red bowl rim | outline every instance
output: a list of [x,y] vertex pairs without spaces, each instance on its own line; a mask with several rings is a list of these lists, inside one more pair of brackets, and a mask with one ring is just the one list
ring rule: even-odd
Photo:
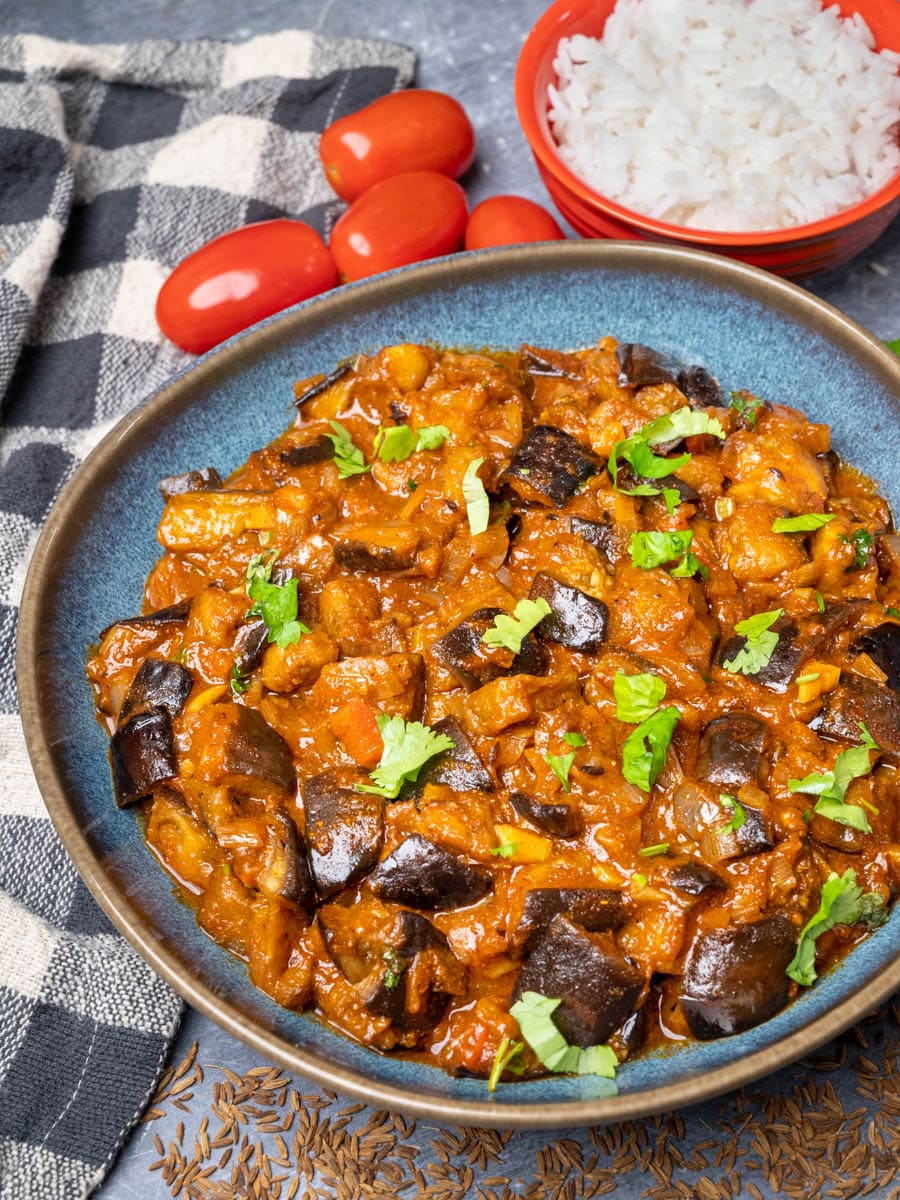
[[900,197],[900,170],[878,190],[863,200],[829,217],[813,222],[781,229],[741,232],[711,230],[668,224],[625,207],[595,191],[568,168],[560,157],[549,135],[541,129],[535,103],[534,82],[536,73],[552,44],[554,53],[560,37],[558,26],[574,9],[573,0],[557,0],[544,13],[531,30],[520,52],[515,75],[515,102],[520,123],[531,150],[553,178],[588,204],[634,228],[668,239],[701,245],[736,248],[756,246],[772,246],[817,239],[840,231],[884,208]]

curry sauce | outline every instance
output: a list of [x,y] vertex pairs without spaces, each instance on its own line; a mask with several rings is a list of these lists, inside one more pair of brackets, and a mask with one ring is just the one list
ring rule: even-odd
[[147,581],[141,615],[111,624],[92,651],[88,669],[100,718],[109,732],[117,803],[140,805],[151,850],[183,888],[204,931],[247,963],[252,981],[286,1007],[317,1013],[340,1032],[380,1050],[413,1053],[454,1073],[583,1068],[579,1055],[551,1058],[531,1029],[539,1011],[569,1048],[610,1047],[617,1062],[649,1042],[729,1036],[770,1018],[844,950],[884,919],[900,878],[900,543],[877,487],[831,452],[828,426],[745,392],[726,392],[706,369],[606,337],[589,350],[470,353],[399,344],[296,385],[297,421],[225,479],[208,467],[162,481],[161,556]]

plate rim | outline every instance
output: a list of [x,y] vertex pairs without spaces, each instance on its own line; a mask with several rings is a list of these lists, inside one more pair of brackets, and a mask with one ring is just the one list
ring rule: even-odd
[[98,473],[114,468],[120,449],[150,425],[157,413],[189,404],[193,387],[206,385],[243,362],[248,350],[255,359],[297,326],[334,323],[335,316],[359,303],[382,303],[386,291],[398,299],[464,275],[488,278],[494,270],[551,268],[659,270],[683,274],[738,291],[769,306],[789,311],[809,327],[828,333],[900,398],[900,361],[873,335],[832,305],[790,282],[742,262],[690,248],[623,241],[568,241],[456,254],[351,284],[286,310],[242,332],[190,364],[120,419],[82,461],[54,503],[35,544],[22,593],[16,649],[16,679],[26,746],[41,796],[63,846],[100,907],[140,955],[187,1003],[254,1050],[282,1066],[337,1091],[389,1109],[457,1124],[505,1128],[553,1128],[611,1123],[679,1109],[739,1087],[797,1061],[871,1012],[900,987],[900,957],[802,1028],[775,1043],[692,1078],[631,1093],[583,1100],[502,1103],[419,1094],[320,1059],[253,1021],[235,1002],[218,994],[156,940],[125,892],[102,866],[67,799],[63,774],[41,725],[41,605],[57,542],[69,532],[83,498]]

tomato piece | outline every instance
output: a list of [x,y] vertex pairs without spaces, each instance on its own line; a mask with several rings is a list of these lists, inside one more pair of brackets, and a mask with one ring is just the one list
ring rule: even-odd
[[320,140],[319,153],[331,186],[342,199],[353,202],[366,190],[382,180],[401,173],[426,170],[457,178],[471,165],[475,151],[474,130],[462,106],[453,98],[443,93],[422,89],[410,89],[379,98],[363,109],[339,119],[324,131]]
[[156,320],[164,335],[187,352],[202,353],[258,321],[296,303],[322,293],[337,284],[337,272],[332,255],[315,229],[300,221],[278,219],[245,226],[215,238],[192,253],[176,267],[160,289],[156,304]]
[[335,713],[330,722],[331,731],[340,739],[348,753],[361,767],[374,768],[380,760],[383,750],[383,740],[377,724],[375,711],[365,701],[356,698],[347,702]]
[[461,187],[446,176],[433,172],[410,172],[383,180],[365,192],[335,224],[331,239],[331,249],[342,280],[356,280],[401,266],[450,253],[461,248],[466,224],[467,210],[465,195]]
[[465,236],[465,249],[472,250],[495,246],[565,239],[565,234],[553,216],[542,206],[526,198],[513,195],[498,195],[484,200],[472,210],[467,224]]

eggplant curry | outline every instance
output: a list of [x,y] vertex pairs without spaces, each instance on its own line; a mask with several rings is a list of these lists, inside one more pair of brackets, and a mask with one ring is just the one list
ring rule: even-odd
[[704,367],[683,365],[645,346],[604,339],[590,350],[471,353],[400,344],[295,385],[296,422],[226,479],[208,467],[162,481],[161,557],[148,578],[141,614],[111,624],[93,649],[88,668],[100,719],[109,732],[116,801],[142,810],[148,843],[211,938],[246,961],[253,982],[287,1008],[312,1011],[349,1038],[490,1080],[550,1071],[605,1074],[646,1044],[736,1034],[772,1017],[834,960],[886,918],[900,879],[900,540],[876,486],[830,451],[829,427],[745,392],[725,392]]

